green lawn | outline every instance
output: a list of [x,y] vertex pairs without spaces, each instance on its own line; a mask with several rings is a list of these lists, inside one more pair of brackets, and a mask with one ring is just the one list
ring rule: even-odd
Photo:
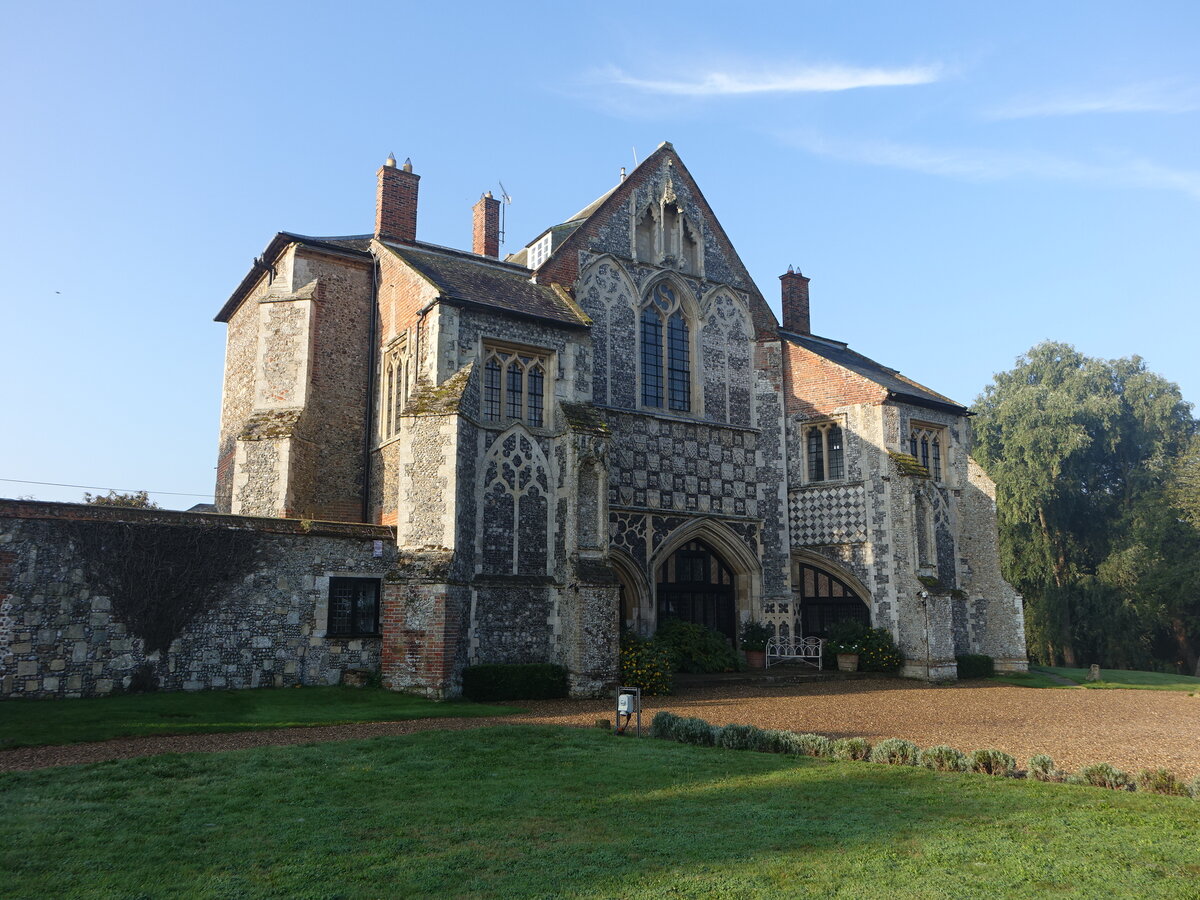
[[495,707],[462,702],[437,702],[381,689],[332,686],[298,688],[158,693],[87,699],[57,700],[11,700],[0,702],[0,748],[69,743],[138,735],[198,733],[374,721],[390,721],[433,717],[505,715],[518,711],[511,707]]
[[1046,677],[1049,672],[1088,688],[1111,689],[1139,689],[1185,691],[1193,692],[1200,691],[1200,678],[1188,676],[1152,672],[1108,669],[1101,669],[1102,680],[1097,682],[1087,682],[1088,669],[1056,667],[1031,666],[1029,673],[1010,673],[994,676],[995,681],[1029,687],[1061,687],[1065,686]]
[[0,776],[0,897],[566,897],[832,897],[837,898],[1196,897],[1200,883],[1196,801],[914,769],[710,749],[581,730],[513,726],[307,746],[159,757]]

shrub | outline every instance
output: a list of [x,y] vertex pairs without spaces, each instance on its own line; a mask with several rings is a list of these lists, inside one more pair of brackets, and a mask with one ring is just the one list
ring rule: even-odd
[[535,663],[531,664],[487,664],[468,666],[463,672],[463,693],[466,698],[478,702],[489,702],[505,700],[541,699],[563,698],[568,695],[567,671],[564,667],[552,664]]
[[717,729],[702,719],[691,717],[676,720],[674,732],[676,741],[699,746],[714,746]]
[[668,651],[654,642],[642,640],[635,635],[628,634],[622,638],[620,654],[621,682],[623,686],[638,687],[647,695],[661,695],[670,693],[672,685],[672,661]]
[[903,658],[896,647],[891,634],[886,628],[871,628],[857,621],[850,620],[837,623],[829,628],[829,639],[825,646],[825,663],[831,666],[836,664],[836,652],[857,652],[859,656],[859,671],[893,672],[899,669],[903,663]]
[[1193,799],[1200,801],[1200,775],[1196,775],[1188,784],[1188,789],[1190,794]]
[[964,772],[968,767],[967,758],[960,750],[944,745],[940,745],[921,750],[918,756],[918,764],[924,767],[938,771],[947,772]]
[[1045,754],[1038,754],[1029,759],[1029,776],[1039,781],[1046,782],[1060,782],[1064,781],[1066,774],[1057,768],[1052,758]]
[[956,657],[958,668],[958,678],[964,679],[990,677],[995,674],[993,657],[981,654],[964,654]]
[[972,752],[967,760],[971,771],[982,774],[1005,776],[1009,775],[1016,770],[1016,761],[1013,756],[997,749],[980,749]]
[[1126,790],[1133,784],[1128,774],[1107,763],[1099,763],[1082,767],[1079,771],[1078,776],[1082,783],[1096,787],[1100,787],[1114,790]]
[[1186,784],[1178,779],[1173,773],[1163,767],[1152,770],[1141,770],[1136,777],[1136,786],[1139,791],[1149,792],[1174,796],[1188,796],[1189,792]]
[[918,761],[919,749],[914,743],[903,739],[891,738],[883,741],[876,745],[872,750],[869,758],[871,762],[895,765],[901,765],[916,766]]
[[762,748],[764,752],[779,753],[788,753],[788,739],[792,736],[792,732],[772,729],[765,729],[762,731],[764,747]]
[[727,749],[742,750],[754,749],[760,742],[758,734],[762,730],[752,725],[729,724],[716,731],[716,745]]
[[737,657],[724,635],[714,629],[673,618],[667,618],[662,622],[655,635],[653,643],[667,650],[670,655],[672,671],[691,673],[706,673],[736,671],[738,667]]
[[833,758],[845,761],[857,761],[869,759],[872,749],[871,745],[865,738],[841,738],[832,742],[831,751]]
[[793,748],[788,752],[822,758],[830,758],[832,754],[832,741],[821,735],[809,733],[795,734],[791,743]]
[[767,643],[774,635],[774,631],[767,623],[757,622],[747,622],[742,628],[740,638],[741,648],[745,651],[765,651]]
[[651,723],[649,733],[652,738],[671,740],[676,740],[676,727],[681,718],[670,712],[664,710],[657,712]]

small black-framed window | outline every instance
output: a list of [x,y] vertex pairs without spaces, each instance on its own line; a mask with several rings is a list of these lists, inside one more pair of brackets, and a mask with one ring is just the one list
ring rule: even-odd
[[377,636],[379,632],[379,605],[380,583],[378,579],[350,577],[330,577],[329,594],[327,636],[349,637],[364,636]]

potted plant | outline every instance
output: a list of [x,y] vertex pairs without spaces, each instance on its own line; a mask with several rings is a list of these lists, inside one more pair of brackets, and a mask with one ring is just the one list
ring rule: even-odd
[[759,622],[747,622],[742,629],[740,639],[741,648],[745,653],[749,668],[765,668],[765,652],[768,640],[775,635],[773,629],[765,623]]
[[854,672],[858,670],[859,656],[862,650],[859,642],[831,640],[827,645],[830,652],[837,656],[838,670],[844,672]]

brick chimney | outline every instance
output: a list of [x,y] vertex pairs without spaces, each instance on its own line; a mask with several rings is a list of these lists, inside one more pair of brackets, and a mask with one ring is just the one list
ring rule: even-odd
[[809,287],[810,279],[789,265],[788,272],[781,276],[782,310],[782,326],[785,331],[806,335],[811,334],[810,325]]
[[376,238],[405,242],[415,242],[419,182],[420,177],[413,173],[411,160],[406,160],[403,166],[398,168],[394,156],[390,155],[377,174],[378,180],[375,234]]
[[473,245],[472,249],[474,253],[495,258],[499,256],[499,235],[500,203],[489,191],[480,198],[473,208]]

